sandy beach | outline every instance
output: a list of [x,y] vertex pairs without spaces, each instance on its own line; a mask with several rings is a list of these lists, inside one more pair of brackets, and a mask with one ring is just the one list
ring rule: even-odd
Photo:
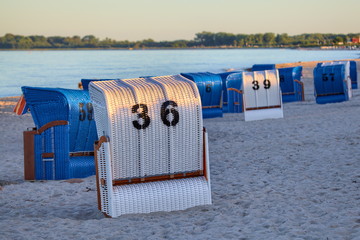
[[[203,121],[209,135],[211,181],[213,204],[174,212],[160,212],[148,214],[125,215],[115,219],[107,218],[97,209],[95,176],[82,179],[55,181],[24,181],[22,131],[34,126],[30,113],[18,117],[10,111],[18,98],[0,98],[0,124],[1,128],[0,153],[0,239],[165,239],[331,239],[360,240],[360,89],[354,90],[352,100],[345,102],[321,105],[315,104],[312,71],[317,62],[303,63],[303,79],[305,86],[305,102],[284,103],[284,118],[245,122],[243,114],[225,114],[223,118],[207,119]],[[284,63],[281,67],[292,66]]]

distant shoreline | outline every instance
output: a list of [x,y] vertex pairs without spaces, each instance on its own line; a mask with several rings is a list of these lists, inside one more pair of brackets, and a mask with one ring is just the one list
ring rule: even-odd
[[311,47],[307,48],[301,47],[297,48],[291,47],[248,47],[244,48],[230,47],[190,47],[186,48],[44,48],[22,49],[0,49],[0,51],[88,51],[95,50],[93,51],[106,50],[113,50],[130,51],[153,50],[249,50],[253,50],[276,49],[293,50],[316,51],[341,51],[345,50],[358,51],[360,52],[360,49],[340,48],[329,48]]

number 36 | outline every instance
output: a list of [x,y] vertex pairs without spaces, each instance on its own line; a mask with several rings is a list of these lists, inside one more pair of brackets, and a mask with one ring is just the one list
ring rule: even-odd
[[[160,116],[163,123],[168,127],[177,125],[179,121],[179,113],[176,108],[177,107],[177,103],[173,101],[167,101],[162,104],[160,111],[161,116]],[[148,114],[148,108],[146,104],[136,104],[131,107],[132,113],[137,113],[137,115],[138,119],[133,121],[133,126],[137,129],[143,129],[147,128],[150,124],[151,120],[150,116]],[[173,118],[170,122],[167,115],[172,114]]]

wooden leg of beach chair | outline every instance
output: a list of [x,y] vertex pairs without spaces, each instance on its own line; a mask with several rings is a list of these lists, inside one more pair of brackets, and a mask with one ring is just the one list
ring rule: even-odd
[[24,147],[24,179],[27,180],[35,180],[35,160],[34,155],[35,157],[34,146],[34,136],[37,132],[36,130],[33,130],[29,131],[24,131],[23,133]]

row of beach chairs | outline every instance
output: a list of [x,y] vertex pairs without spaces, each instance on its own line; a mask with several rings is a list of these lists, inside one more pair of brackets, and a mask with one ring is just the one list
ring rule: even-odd
[[[144,77],[132,79],[82,79],[82,90],[75,90],[55,88],[22,87],[23,96],[19,103],[18,113],[31,112],[36,127],[24,132],[24,167],[26,180],[56,180],[74,178],[81,178],[96,174],[97,180],[99,209],[107,216],[115,217],[123,214],[132,213],[179,210],[194,206],[211,203],[210,181],[207,144],[207,134],[202,125],[202,118],[222,117],[224,113],[236,113],[245,112],[245,120],[256,120],[263,116],[282,117],[282,102],[304,101],[304,86],[301,80],[301,67],[275,69],[275,65],[253,65],[253,72],[199,73],[182,73],[178,75],[158,77]],[[342,98],[349,99],[352,95],[346,90],[356,85],[339,84],[350,71],[346,72],[347,63],[319,64],[314,70],[315,95],[323,100],[316,103],[326,103],[323,97]],[[344,93],[342,97],[339,93],[340,87]],[[329,80],[324,81],[326,73]]]

